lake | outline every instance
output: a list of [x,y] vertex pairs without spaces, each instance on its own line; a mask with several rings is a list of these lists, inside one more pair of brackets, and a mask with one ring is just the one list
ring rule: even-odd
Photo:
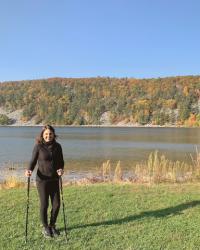
[[[103,162],[107,160],[111,160],[111,166],[115,167],[118,161],[121,161],[121,166],[124,171],[128,171],[132,169],[136,163],[147,160],[150,153],[156,150],[165,154],[168,159],[191,162],[191,154],[195,155],[196,146],[200,148],[200,128],[152,128],[146,127],[142,128],[124,127],[56,127],[56,132],[58,136],[58,142],[62,145],[67,173],[72,176],[84,175],[86,173],[94,172],[99,170]],[[1,143],[0,154],[0,168],[2,172],[4,170],[13,164],[17,168],[26,168],[31,157],[33,147],[35,142],[35,137],[41,132],[41,127],[0,127],[0,139]]]

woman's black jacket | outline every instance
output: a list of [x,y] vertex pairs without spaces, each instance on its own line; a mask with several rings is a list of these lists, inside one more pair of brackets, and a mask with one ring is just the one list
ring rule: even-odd
[[36,178],[37,181],[46,180],[55,180],[59,178],[57,172],[58,169],[63,169],[64,167],[64,163],[62,149],[61,145],[57,142],[55,141],[52,143],[39,143],[35,145],[33,150],[32,157],[28,169],[29,170],[33,171],[36,165],[37,164],[38,164],[38,168]]

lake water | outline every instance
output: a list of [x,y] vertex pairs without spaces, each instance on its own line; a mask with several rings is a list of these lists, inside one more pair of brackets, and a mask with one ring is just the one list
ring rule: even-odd
[[[190,162],[191,158],[190,154],[195,155],[196,146],[200,148],[200,128],[149,128],[113,127],[57,127],[56,132],[58,136],[58,142],[62,145],[66,168],[71,176],[86,173],[98,171],[104,161],[109,160],[111,161],[111,166],[116,166],[117,161],[121,161],[121,165],[124,171],[130,170],[136,164],[134,163],[147,160],[150,153],[157,150],[161,153],[164,153],[169,159]],[[25,168],[29,162],[34,144],[34,138],[41,132],[41,127],[0,127],[0,139],[1,143],[0,152],[0,166],[1,170],[6,168],[12,164],[16,167],[17,166]]]

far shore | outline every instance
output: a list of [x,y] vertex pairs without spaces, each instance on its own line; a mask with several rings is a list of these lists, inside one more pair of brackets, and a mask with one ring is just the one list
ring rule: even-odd
[[[50,124],[56,127],[76,127],[80,128],[85,127],[109,128],[200,128],[198,127],[192,127],[184,125],[172,125],[174,124],[157,125],[151,124],[151,123],[143,125],[136,123],[127,122],[124,120],[119,121],[118,123],[112,124],[110,120],[105,120],[100,122],[102,123],[99,125],[92,124],[88,125],[78,125],[74,124],[70,125],[58,125]],[[2,107],[0,107],[0,114],[4,114],[9,117],[12,121],[12,124],[8,125],[0,125],[0,127],[41,127],[45,125],[43,123],[35,124],[35,119],[34,117],[26,122],[21,121],[22,114],[22,110],[16,110],[12,112],[9,112]]]

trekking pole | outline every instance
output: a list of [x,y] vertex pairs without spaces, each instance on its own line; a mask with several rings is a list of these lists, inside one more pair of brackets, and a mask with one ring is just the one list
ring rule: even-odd
[[27,243],[28,228],[28,217],[29,203],[29,197],[30,183],[30,176],[28,176],[28,179],[27,184],[28,182],[27,189],[27,205],[26,214],[26,218],[25,233],[25,242]]
[[67,229],[66,225],[65,212],[65,207],[63,195],[63,189],[62,182],[62,178],[63,177],[59,176],[60,182],[60,186],[61,194],[62,202],[63,212],[64,226],[65,234],[67,240]]

